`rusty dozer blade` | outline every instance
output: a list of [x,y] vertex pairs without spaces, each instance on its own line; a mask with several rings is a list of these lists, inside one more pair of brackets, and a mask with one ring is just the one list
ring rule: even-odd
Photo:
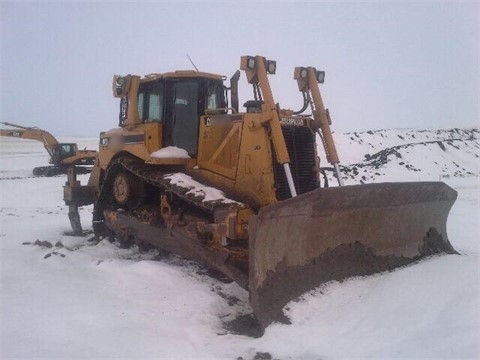
[[251,305],[258,320],[264,329],[270,323],[283,317],[282,309],[286,303],[323,283],[333,280],[340,280],[354,276],[362,276],[393,269],[437,253],[456,253],[447,238],[446,225],[448,214],[457,196],[457,192],[442,182],[413,182],[409,183],[384,183],[319,189],[261,209],[250,224],[250,261],[249,288]]

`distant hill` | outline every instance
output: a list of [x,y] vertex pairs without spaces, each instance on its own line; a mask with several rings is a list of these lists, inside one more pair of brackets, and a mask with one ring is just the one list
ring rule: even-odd
[[[345,183],[350,185],[362,183],[389,181],[438,180],[442,178],[480,176],[480,132],[479,128],[465,129],[454,129],[436,130],[398,129],[376,130],[340,134],[335,132],[334,136],[341,163],[341,169]],[[318,150],[322,160],[321,166],[325,168],[330,185],[336,185],[336,180],[333,176],[333,169],[323,158],[323,149],[320,145]]]

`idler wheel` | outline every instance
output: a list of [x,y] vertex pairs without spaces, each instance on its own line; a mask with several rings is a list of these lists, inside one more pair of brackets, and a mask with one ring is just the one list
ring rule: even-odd
[[145,187],[143,181],[135,178],[135,176],[129,173],[123,172],[119,172],[115,177],[112,188],[113,197],[116,203],[120,205],[125,205],[130,208],[134,208],[140,205],[144,197],[145,191]]

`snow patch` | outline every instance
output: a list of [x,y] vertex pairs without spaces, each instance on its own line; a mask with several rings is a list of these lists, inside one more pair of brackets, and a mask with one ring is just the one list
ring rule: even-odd
[[190,194],[194,196],[203,198],[203,202],[220,202],[228,204],[231,203],[239,203],[226,197],[224,193],[218,189],[206,186],[196,181],[189,176],[183,173],[176,173],[174,174],[166,175],[165,178],[170,180],[170,184],[176,185],[180,187],[190,189],[186,194],[188,195]]
[[190,157],[185,149],[180,148],[172,146],[168,146],[168,147],[163,148],[150,154],[150,157],[155,158],[186,158],[186,159],[190,158]]

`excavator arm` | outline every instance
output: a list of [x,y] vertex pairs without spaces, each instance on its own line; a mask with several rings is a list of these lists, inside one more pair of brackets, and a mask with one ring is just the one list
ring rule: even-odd
[[50,157],[54,156],[54,146],[60,143],[57,140],[53,135],[46,131],[35,127],[27,127],[7,122],[0,122],[1,124],[15,128],[13,129],[0,129],[0,135],[3,136],[13,137],[32,140],[36,140],[42,142]]

